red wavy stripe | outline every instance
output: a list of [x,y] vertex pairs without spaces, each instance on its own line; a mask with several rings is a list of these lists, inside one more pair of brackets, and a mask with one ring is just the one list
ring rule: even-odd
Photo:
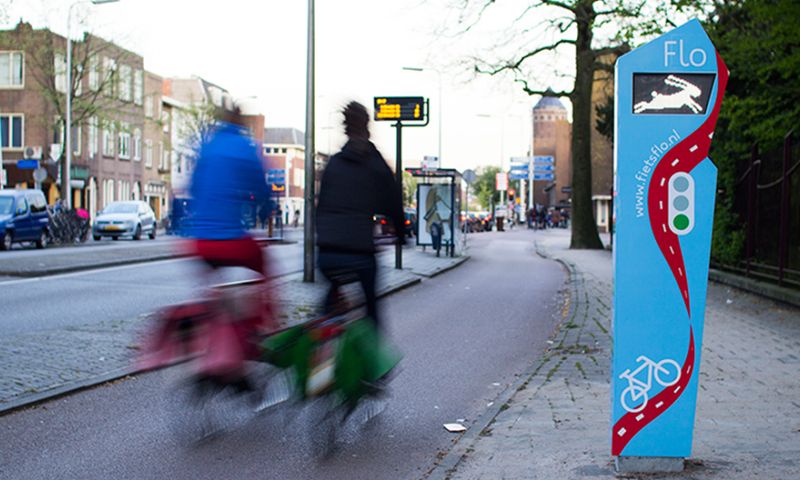
[[666,153],[658,163],[652,175],[648,190],[648,204],[651,228],[658,246],[671,270],[685,304],[688,316],[691,318],[690,304],[686,271],[678,236],[668,228],[668,183],[671,176],[679,172],[688,173],[707,157],[728,78],[728,69],[717,52],[718,85],[716,102],[711,113],[704,123],[694,132]]
[[648,424],[668,409],[683,393],[692,376],[695,359],[695,347],[692,328],[690,325],[689,338],[689,347],[686,358],[680,371],[681,375],[677,383],[665,388],[655,396],[649,399],[646,406],[640,411],[635,413],[629,412],[619,419],[613,427],[612,432],[612,455],[619,456],[630,440]]

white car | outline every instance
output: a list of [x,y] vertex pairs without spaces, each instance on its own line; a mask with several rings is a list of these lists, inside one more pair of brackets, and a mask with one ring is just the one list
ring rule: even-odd
[[139,240],[145,232],[151,239],[156,239],[157,224],[154,213],[147,203],[140,201],[120,201],[111,203],[98,213],[93,225],[93,239],[97,241],[104,237],[110,237],[114,240],[118,240],[122,236],[130,236],[135,240]]

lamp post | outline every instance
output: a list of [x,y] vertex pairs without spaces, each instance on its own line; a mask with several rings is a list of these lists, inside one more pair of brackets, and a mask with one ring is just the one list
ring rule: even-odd
[[307,21],[307,56],[306,85],[306,120],[305,143],[305,159],[304,166],[305,170],[304,189],[304,266],[303,281],[307,283],[314,283],[314,257],[315,223],[316,212],[314,203],[315,197],[315,143],[314,120],[315,104],[314,100],[315,70],[315,0],[308,0]]
[[[80,0],[71,4],[68,9],[67,22],[66,49],[66,97],[65,142],[66,152],[62,182],[63,201],[66,208],[72,207],[71,182],[72,139],[71,127],[72,119],[72,52],[71,29],[71,21],[72,11],[75,6],[86,2],[86,0]],[[113,3],[120,0],[88,0],[93,4]]]
[[[440,166],[442,161],[442,125],[443,113],[442,90],[442,80],[441,71],[435,68],[427,67],[428,70],[436,72],[438,81],[438,100],[439,106],[438,129],[438,158]],[[402,67],[402,70],[418,72],[423,72],[427,69],[421,67]]]

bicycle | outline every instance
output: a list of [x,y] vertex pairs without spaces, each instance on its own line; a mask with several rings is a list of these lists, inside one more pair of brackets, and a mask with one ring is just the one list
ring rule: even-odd
[[[262,360],[288,373],[288,380],[296,403],[307,404],[318,413],[309,435],[316,454],[324,458],[335,450],[339,432],[356,412],[361,412],[359,426],[367,425],[383,411],[389,376],[394,373],[401,356],[378,333],[372,321],[351,308],[343,296],[339,294],[339,300],[333,313],[267,336],[262,343]],[[267,395],[265,402],[269,407],[275,404],[271,395]]]
[[[662,387],[668,387],[678,382],[680,378],[681,374],[679,365],[673,360],[669,359],[665,359],[659,362],[655,362],[643,355],[637,358],[637,363],[641,362],[641,365],[632,372],[627,368],[618,378],[629,381],[628,385],[623,391],[620,396],[620,400],[621,404],[626,411],[633,413],[637,413],[643,410],[646,406],[649,399],[649,392],[652,386],[653,377]],[[646,368],[647,370],[645,382],[636,378]],[[640,399],[642,403],[637,407],[629,407],[634,404]],[[674,375],[674,379],[670,378]]]

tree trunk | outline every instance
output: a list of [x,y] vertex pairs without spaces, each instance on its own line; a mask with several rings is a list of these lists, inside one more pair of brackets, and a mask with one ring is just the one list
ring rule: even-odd
[[591,49],[592,27],[594,16],[590,0],[579,7],[576,13],[577,34],[576,49],[576,78],[573,93],[570,97],[573,107],[572,152],[572,224],[570,249],[602,249],[603,245],[599,237],[593,213],[592,200],[591,143],[591,117],[594,55]]

